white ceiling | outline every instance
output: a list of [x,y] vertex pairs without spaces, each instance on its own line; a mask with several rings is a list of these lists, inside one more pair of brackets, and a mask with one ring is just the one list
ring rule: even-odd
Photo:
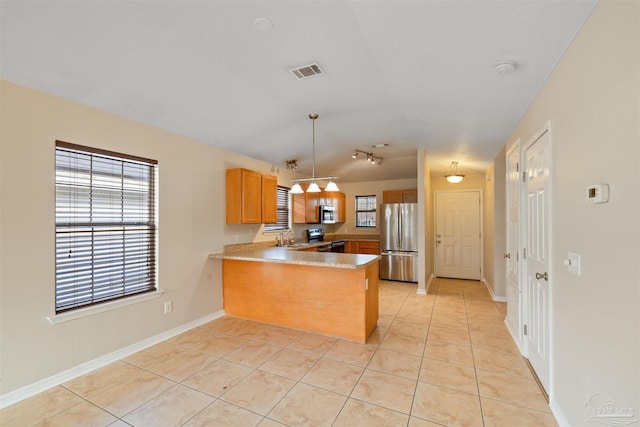
[[[339,175],[342,182],[412,178],[417,176],[416,152],[419,147],[429,153],[432,172],[444,173],[451,161],[459,161],[463,173],[483,172],[491,163],[596,4],[597,0],[507,1],[130,1],[44,2],[3,0],[0,4],[0,71],[2,78],[256,158],[283,168],[286,159],[298,159],[300,177],[311,176],[312,123],[307,114],[316,112],[316,176]],[[315,62],[319,63],[325,74],[299,81],[287,70]],[[350,157],[355,148],[385,158],[381,167]],[[515,73],[501,76],[493,68],[506,60],[516,63]],[[271,32],[258,31],[252,22],[259,17],[266,17],[274,24]],[[388,148],[371,148],[379,143],[389,143]]]

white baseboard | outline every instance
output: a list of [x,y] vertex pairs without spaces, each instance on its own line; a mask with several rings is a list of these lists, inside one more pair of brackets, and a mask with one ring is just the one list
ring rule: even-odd
[[425,292],[429,292],[428,291],[433,281],[436,277],[434,274],[431,274],[426,284],[425,288]]
[[492,288],[488,282],[485,278],[481,278],[481,282],[483,282],[485,286],[488,290],[493,300],[493,301],[500,302],[507,302],[507,301],[506,297],[504,297],[496,296]]
[[518,349],[520,353],[520,354],[524,355],[523,349],[520,340],[518,339],[516,334],[511,329],[508,322],[507,323],[507,319],[505,319],[504,322],[506,327]]
[[560,427],[571,427],[571,425],[566,419],[560,407],[553,397],[550,397],[550,401],[549,405],[552,412],[557,422]]
[[8,406],[64,383],[68,381],[109,364],[184,332],[223,316],[225,311],[221,310],[200,318],[177,327],[115,351],[36,382],[0,396],[0,409]]

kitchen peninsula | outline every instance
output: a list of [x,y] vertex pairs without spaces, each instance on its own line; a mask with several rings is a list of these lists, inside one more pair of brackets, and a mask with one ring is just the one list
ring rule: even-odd
[[378,255],[306,252],[277,247],[262,249],[211,255],[223,259],[223,287],[224,309],[226,314],[256,321],[348,339],[364,343],[377,326],[378,314]]

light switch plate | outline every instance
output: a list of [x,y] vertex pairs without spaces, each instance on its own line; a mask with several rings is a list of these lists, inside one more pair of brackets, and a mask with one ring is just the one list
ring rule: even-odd
[[569,252],[568,253],[568,259],[569,263],[568,267],[568,271],[579,276],[581,275],[581,258],[580,254]]

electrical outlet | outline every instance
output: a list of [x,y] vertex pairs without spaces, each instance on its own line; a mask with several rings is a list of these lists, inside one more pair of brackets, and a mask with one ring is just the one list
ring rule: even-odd
[[172,310],[172,301],[166,301],[164,304],[164,314],[167,314],[171,312]]

